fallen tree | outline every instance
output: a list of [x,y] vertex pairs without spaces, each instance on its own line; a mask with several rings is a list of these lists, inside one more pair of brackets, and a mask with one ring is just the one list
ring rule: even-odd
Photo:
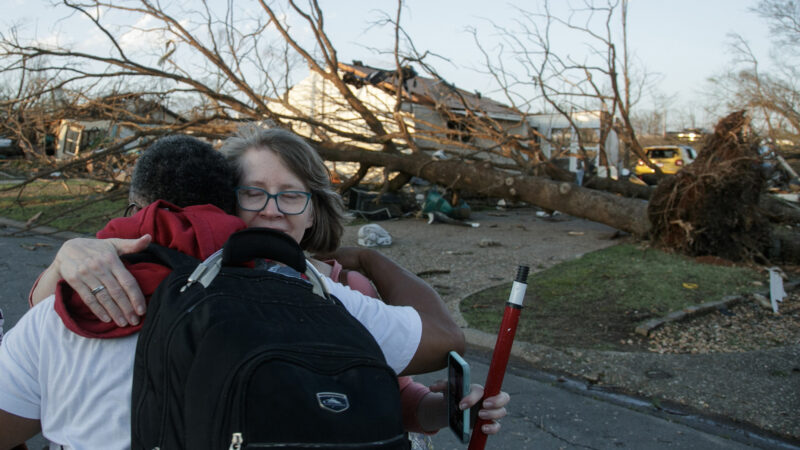
[[389,170],[419,177],[455,190],[463,190],[482,195],[529,203],[546,209],[555,210],[608,225],[638,236],[647,236],[649,229],[646,214],[647,202],[639,199],[625,197],[598,190],[582,188],[571,182],[557,181],[542,177],[524,175],[494,168],[488,162],[472,163],[460,160],[437,160],[423,154],[397,155],[360,150],[356,148],[342,149],[340,145],[330,145],[323,143],[317,146],[324,159],[335,161],[351,161],[355,153],[361,165],[383,167]]
[[[359,79],[355,62],[347,71],[324,28],[322,9],[314,0],[305,9],[294,2],[281,5],[258,4],[264,14],[240,17],[221,5],[221,11],[195,10],[190,25],[174,18],[189,16],[177,5],[158,5],[143,0],[126,7],[97,0],[62,3],[65,10],[90,21],[109,46],[94,45],[85,53],[70,47],[46,46],[13,33],[0,36],[1,74],[18,81],[17,90],[0,99],[4,125],[31,149],[44,142],[62,118],[95,123],[124,124],[136,133],[126,141],[108,134],[86,148],[88,156],[52,168],[63,176],[94,177],[125,186],[120,156],[162,134],[188,133],[214,141],[225,137],[243,121],[267,121],[302,134],[330,161],[358,162],[362,169],[343,186],[356,185],[370,166],[397,173],[383,188],[395,189],[414,176],[457,190],[526,203],[599,222],[646,239],[652,227],[647,215],[649,187],[590,178],[582,188],[572,182],[574,175],[558,169],[555,159],[571,156],[585,159],[587,155],[581,133],[576,133],[578,152],[571,143],[539,135],[535,129],[523,126],[528,116],[519,106],[531,106],[536,99],[510,88],[529,85],[577,129],[570,111],[592,97],[613,120],[601,120],[600,138],[613,129],[638,156],[644,158],[627,114],[635,103],[624,50],[618,55],[612,31],[606,26],[616,15],[614,2],[583,11],[602,19],[604,33],[593,33],[591,24],[520,12],[529,21],[541,16],[548,22],[595,36],[597,63],[573,66],[550,52],[548,35],[529,34],[535,43],[531,53],[513,29],[505,33],[525,70],[517,77],[503,70],[505,58],[487,62],[487,70],[495,75],[509,104],[500,116],[492,114],[500,105],[454,87],[439,76],[426,60],[431,54],[417,52],[399,25],[403,2],[399,1],[396,15],[385,18],[394,33],[395,70],[379,70]],[[291,96],[306,84],[291,79],[298,61],[309,68],[308,80],[322,80],[319,102],[302,102]],[[127,32],[141,32],[160,39],[166,46],[151,49],[158,54],[127,51],[122,44]],[[183,118],[167,121],[161,108],[141,110],[130,106],[143,105],[184,105]],[[315,39],[304,47],[292,23],[292,17],[307,25]],[[122,10],[134,22],[120,27],[109,19]],[[423,93],[408,90],[418,82],[438,86]],[[407,112],[426,105],[430,114],[415,117]],[[430,157],[432,150],[443,151],[450,159],[440,160]],[[541,143],[549,140],[553,150],[545,156]],[[135,24],[151,21],[154,25],[144,31]],[[196,63],[189,72],[182,62],[188,59]],[[604,139],[599,139],[600,164],[603,158]],[[600,79],[614,87],[610,92],[601,87]],[[550,55],[550,63],[545,64],[539,55]],[[418,79],[411,62],[422,72]],[[240,29],[257,30],[240,35]],[[314,109],[310,103],[328,107]],[[773,217],[792,215],[784,211]]]
[[744,111],[737,111],[720,120],[696,161],[672,177],[661,182],[653,194],[648,206],[648,214],[651,225],[651,238],[657,245],[691,255],[714,255],[737,261],[767,263],[772,259],[793,260],[799,257],[786,252],[796,247],[794,235],[774,232],[768,216],[760,206],[761,196],[765,189],[765,181],[758,152],[758,142],[749,130],[749,120]]
[[[796,210],[764,195],[764,179],[760,169],[760,160],[744,112],[736,112],[721,120],[697,161],[673,177],[665,179],[654,191],[649,201],[578,186],[574,183],[521,174],[495,168],[488,163],[472,163],[460,160],[437,160],[422,154],[392,155],[322,143],[317,146],[324,158],[334,161],[350,161],[355,152],[362,167],[376,166],[403,173],[407,177],[416,176],[452,189],[527,203],[605,224],[644,239],[650,238],[659,246],[691,255],[714,255],[737,261],[764,263],[775,261],[800,263],[800,236],[791,227],[799,219]],[[790,228],[771,224],[770,220],[790,221]],[[648,190],[639,190],[644,195]]]

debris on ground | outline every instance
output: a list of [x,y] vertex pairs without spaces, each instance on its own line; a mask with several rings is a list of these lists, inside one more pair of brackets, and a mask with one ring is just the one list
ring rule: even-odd
[[424,203],[422,209],[422,213],[441,213],[447,217],[457,220],[465,220],[469,218],[471,213],[471,207],[456,193],[451,191],[447,191],[443,194],[435,189],[430,189],[426,194]]
[[392,236],[383,228],[376,224],[368,224],[361,227],[358,231],[358,237],[357,241],[360,246],[369,247],[379,247],[390,246],[392,243]]
[[437,211],[427,213],[428,220],[427,223],[430,224],[437,223],[441,223],[462,226],[476,228],[480,226],[480,224],[475,222],[470,222],[454,219],[448,216],[441,212]]
[[794,290],[781,302],[779,314],[775,314],[769,304],[769,300],[763,297],[748,296],[745,300],[735,305],[683,321],[671,322],[651,332],[648,342],[648,350],[657,353],[682,353],[697,354],[743,352],[788,345],[794,345],[800,342],[800,291]]

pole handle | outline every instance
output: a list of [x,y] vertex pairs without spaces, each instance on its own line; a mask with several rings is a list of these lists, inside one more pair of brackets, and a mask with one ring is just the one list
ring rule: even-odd
[[[516,331],[524,297],[527,286],[529,267],[520,265],[506,305],[498,334],[484,389],[484,394],[479,404],[486,398],[494,396],[500,393],[501,388]],[[479,418],[474,427],[469,444],[468,450],[483,450],[488,437],[481,429],[482,425],[489,423],[490,421]]]

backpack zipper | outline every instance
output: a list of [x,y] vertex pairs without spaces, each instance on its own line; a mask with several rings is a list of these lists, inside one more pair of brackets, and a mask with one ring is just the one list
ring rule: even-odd
[[229,447],[229,450],[239,450],[241,449],[241,445],[243,441],[242,433],[238,432],[236,432],[232,434],[232,436],[231,443]]

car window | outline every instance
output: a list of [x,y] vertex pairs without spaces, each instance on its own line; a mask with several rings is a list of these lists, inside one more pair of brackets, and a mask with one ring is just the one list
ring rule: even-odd
[[663,159],[671,158],[675,156],[675,151],[668,149],[654,149],[648,151],[648,158]]
[[695,150],[691,147],[684,147],[687,153],[689,158],[693,160],[696,159],[697,155]]

